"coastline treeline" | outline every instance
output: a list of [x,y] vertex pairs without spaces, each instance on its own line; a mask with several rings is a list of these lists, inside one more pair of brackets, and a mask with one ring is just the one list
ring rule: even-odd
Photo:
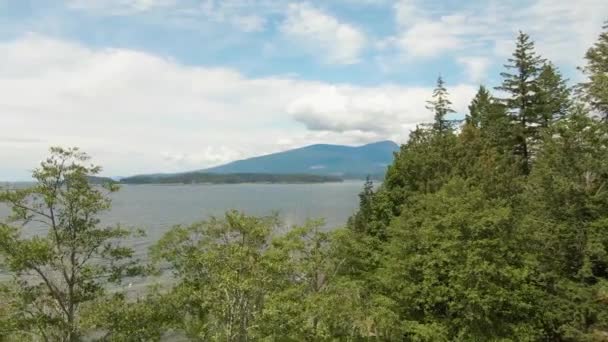
[[222,174],[198,172],[190,172],[186,173],[160,176],[151,176],[147,175],[127,177],[120,180],[121,184],[230,184],[253,183],[293,184],[302,183],[320,183],[343,182],[342,177],[333,176],[306,174],[276,174],[254,173],[234,173]]

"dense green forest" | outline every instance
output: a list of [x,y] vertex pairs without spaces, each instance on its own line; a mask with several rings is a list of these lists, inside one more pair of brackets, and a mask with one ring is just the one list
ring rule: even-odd
[[251,183],[316,183],[339,182],[344,181],[340,177],[306,174],[274,174],[252,173],[237,173],[221,174],[198,172],[189,172],[187,173],[175,174],[163,176],[153,176],[147,175],[127,177],[120,180],[120,183],[129,184],[197,184],[201,183],[214,184],[228,184]]
[[[553,64],[539,56],[530,37],[521,32],[495,93],[482,85],[470,105],[464,125],[458,127],[446,117],[453,112],[446,85],[440,77],[429,105],[435,116],[435,122],[417,127],[397,154],[380,188],[368,181],[360,195],[360,209],[343,228],[324,232],[321,221],[312,221],[283,233],[277,217],[252,217],[238,211],[187,226],[176,226],[151,248],[149,261],[134,260],[128,236],[139,233],[117,226],[102,228],[97,215],[111,207],[106,193],[118,190],[114,183],[102,188],[89,183],[86,176],[98,174],[101,168],[89,165],[87,155],[75,149],[52,148],[51,155],[33,174],[38,183],[29,189],[3,191],[0,200],[14,209],[12,217],[0,225],[0,265],[14,280],[3,285],[0,298],[0,340],[77,341],[90,338],[108,341],[150,341],[177,337],[201,341],[608,341],[608,30],[586,53],[585,82],[571,87]],[[153,276],[166,270],[175,280],[136,294],[112,291],[111,284],[142,276]],[[48,234],[34,237],[23,233],[25,223],[48,226]]]

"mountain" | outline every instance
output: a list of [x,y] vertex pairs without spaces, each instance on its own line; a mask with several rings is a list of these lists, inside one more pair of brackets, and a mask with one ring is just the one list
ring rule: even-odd
[[118,182],[113,179],[108,177],[94,176],[88,176],[87,178],[91,184],[103,184],[112,183],[116,183]]
[[157,175],[143,175],[124,178],[120,182],[124,184],[198,184],[202,183],[207,184],[229,184],[252,183],[294,184],[301,183],[317,183],[342,182],[342,178],[323,175],[299,174],[282,174],[234,173],[224,174],[195,171],[186,173]]
[[366,145],[356,147],[337,145],[319,144],[267,155],[237,161],[200,171],[200,172],[225,174],[240,173],[273,174],[308,174],[338,176],[344,178],[363,178],[370,175],[376,178],[382,178],[388,166],[393,160],[394,154],[400,147],[392,141],[382,141]]

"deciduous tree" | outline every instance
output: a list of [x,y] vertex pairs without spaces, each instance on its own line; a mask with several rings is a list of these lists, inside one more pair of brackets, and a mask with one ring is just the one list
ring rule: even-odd
[[142,268],[133,257],[133,250],[121,243],[133,232],[118,226],[107,227],[101,225],[99,214],[111,208],[108,193],[118,190],[117,186],[109,183],[105,189],[91,184],[88,178],[99,173],[102,168],[89,164],[89,156],[77,149],[66,149],[53,147],[50,154],[32,174],[36,183],[33,187],[4,190],[0,195],[0,202],[12,208],[12,214],[7,221],[0,223],[0,256],[4,259],[5,269],[13,275],[15,287],[13,294],[18,303],[18,315],[21,327],[27,327],[42,339],[50,341],[78,341],[83,335],[80,316],[82,305],[103,296],[109,283],[118,283],[126,276],[133,276],[141,272]]

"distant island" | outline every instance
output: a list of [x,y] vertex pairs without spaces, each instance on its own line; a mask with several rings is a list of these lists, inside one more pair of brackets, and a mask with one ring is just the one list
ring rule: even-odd
[[395,154],[399,149],[399,145],[391,141],[381,141],[360,146],[352,146],[321,144],[317,144],[276,153],[239,160],[211,168],[179,173],[161,173],[137,175],[118,179],[103,177],[90,177],[91,182],[97,184],[112,182],[124,184],[231,184],[254,183],[322,183],[341,182],[345,180],[361,180],[369,177],[375,180],[382,180],[388,167],[393,161]]
[[245,173],[219,174],[200,172],[187,172],[189,173],[158,175],[141,175],[129,177],[121,179],[119,183],[124,184],[231,184],[254,183],[282,183],[286,184],[303,183],[319,183],[342,182],[342,178],[334,176],[303,174],[277,174]]
[[94,176],[89,176],[87,177],[90,183],[95,184],[118,183],[117,181],[113,179],[108,177]]

